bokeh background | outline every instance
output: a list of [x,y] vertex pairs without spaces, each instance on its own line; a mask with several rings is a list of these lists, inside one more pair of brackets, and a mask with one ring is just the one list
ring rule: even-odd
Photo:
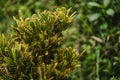
[[13,33],[13,27],[15,27],[15,21],[13,20],[13,16],[19,17],[18,16],[22,13],[25,18],[30,17],[32,14],[40,12],[44,10],[53,10],[59,7],[73,8],[72,9],[73,13],[75,10],[76,12],[72,25],[67,30],[63,32],[63,36],[62,47],[66,47],[70,46],[74,48],[79,52],[81,52],[84,50],[86,50],[79,60],[79,62],[81,65],[80,67],[70,72],[68,76],[71,77],[71,80],[117,80],[120,76],[120,0],[0,0],[0,33],[4,33],[7,36],[11,36],[9,35]]

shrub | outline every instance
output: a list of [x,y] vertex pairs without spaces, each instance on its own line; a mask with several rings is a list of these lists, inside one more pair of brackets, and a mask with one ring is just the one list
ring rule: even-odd
[[68,75],[68,72],[78,66],[77,61],[79,57],[79,55],[74,49],[70,48],[61,48],[60,49],[62,37],[61,39],[62,31],[63,31],[67,29],[69,25],[72,21],[74,13],[72,14],[70,14],[70,9],[66,10],[65,8],[59,8],[54,11],[55,12],[49,11],[44,11],[40,13],[32,15],[32,16],[33,17],[24,19],[21,15],[19,19],[14,18],[17,24],[17,27],[14,28],[15,33],[12,37],[11,41],[9,41],[5,40],[4,35],[0,35],[1,40],[0,43],[0,78],[4,80],[68,80],[67,73]]

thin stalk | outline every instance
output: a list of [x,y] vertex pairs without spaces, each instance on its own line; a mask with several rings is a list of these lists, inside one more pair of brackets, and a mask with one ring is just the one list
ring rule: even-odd
[[99,73],[99,62],[100,54],[99,50],[97,50],[97,54],[96,57],[97,55],[96,64],[96,72],[97,76],[96,80],[100,80],[99,76],[100,78]]

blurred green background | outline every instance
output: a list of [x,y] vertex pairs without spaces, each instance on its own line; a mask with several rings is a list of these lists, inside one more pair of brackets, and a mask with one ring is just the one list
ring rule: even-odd
[[87,50],[86,51],[82,56],[79,61],[81,65],[81,67],[74,70],[70,72],[68,76],[71,77],[71,80],[118,80],[119,77],[120,79],[120,0],[0,0],[0,33],[4,33],[7,37],[8,36],[12,33],[13,33],[12,29],[15,25],[15,21],[13,20],[13,16],[19,17],[17,16],[21,15],[20,11],[22,11],[24,17],[28,17],[32,15],[34,13],[40,12],[44,10],[53,10],[58,7],[64,7],[68,8],[72,7],[72,12],[76,11],[76,15],[75,16],[72,24],[69,29],[63,32],[63,38],[62,47],[66,47],[71,46],[77,50],[78,52],[82,52],[85,48]]

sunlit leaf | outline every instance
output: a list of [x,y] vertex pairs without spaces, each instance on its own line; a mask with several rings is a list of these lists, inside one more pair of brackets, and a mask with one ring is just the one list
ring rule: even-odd
[[107,10],[106,11],[107,15],[114,16],[114,12],[115,13],[113,9],[109,9]]
[[88,2],[88,5],[92,7],[97,7],[101,8],[103,6],[95,2]]
[[103,4],[106,8],[108,6],[111,0],[103,0]]
[[89,21],[93,21],[97,20],[100,16],[100,14],[98,13],[93,13],[95,14],[88,15]]

